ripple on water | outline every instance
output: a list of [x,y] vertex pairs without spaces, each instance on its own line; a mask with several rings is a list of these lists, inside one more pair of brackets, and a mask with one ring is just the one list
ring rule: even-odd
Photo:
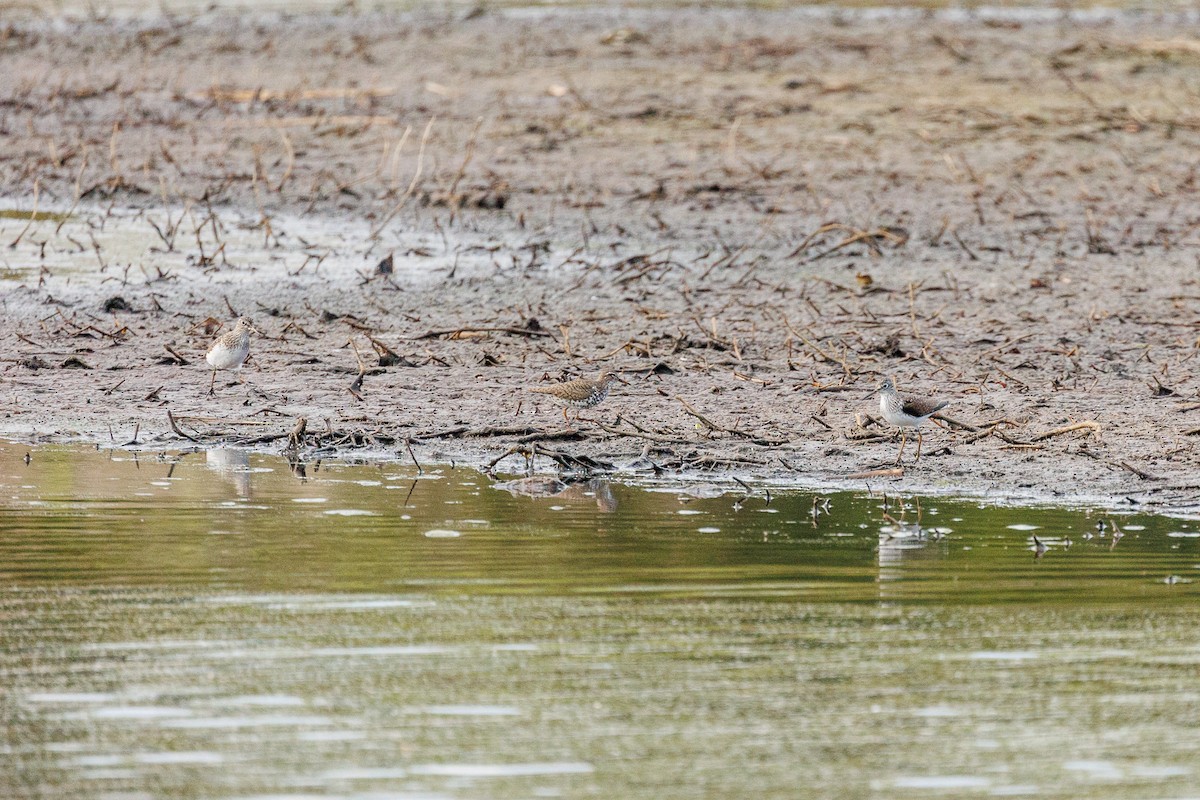
[[306,701],[302,698],[291,695],[242,695],[224,698],[216,698],[216,702],[223,706],[248,707],[294,707],[306,705]]
[[1038,659],[1040,654],[1033,651],[976,651],[971,653],[966,657],[970,660],[979,661],[1021,661]]
[[346,658],[413,657],[443,655],[455,652],[456,648],[451,646],[429,645],[373,645],[354,647],[329,647],[307,648],[303,647],[287,648],[235,647],[206,654],[209,659],[226,661],[230,660],[250,662],[257,661],[286,660],[324,658]]
[[965,716],[967,712],[961,709],[945,706],[931,706],[914,710],[912,715],[922,718],[952,718]]
[[165,751],[163,752],[144,752],[132,754],[133,760],[138,763],[150,765],[211,765],[223,763],[226,759],[222,754],[210,751]]
[[66,766],[89,767],[104,767],[121,765],[124,761],[124,757],[117,754],[89,754],[77,756],[63,762]]
[[[331,594],[296,595],[278,594],[250,595],[230,594],[201,598],[201,602],[217,605],[242,606],[260,606],[275,610],[312,611],[366,611],[399,608],[426,608],[435,604],[434,600],[423,598],[376,596],[347,596]],[[200,644],[206,648],[219,643]]]
[[176,639],[164,639],[162,640],[103,642],[88,643],[81,646],[83,650],[98,652],[150,652],[162,650],[207,650],[233,646],[236,642],[229,641],[198,639],[194,640]]
[[960,775],[932,775],[930,776],[905,776],[896,778],[892,782],[893,787],[903,789],[926,790],[979,789],[988,788],[993,784],[989,779],[976,776]]
[[460,531],[449,529],[432,529],[426,531],[423,535],[427,538],[458,538],[462,535]]
[[575,774],[589,774],[595,771],[594,765],[584,762],[546,762],[544,763],[514,763],[510,764],[460,763],[428,764],[415,765],[408,770],[414,775],[478,778],[496,778]]
[[34,703],[61,704],[69,704],[108,703],[118,699],[117,694],[107,693],[85,692],[39,692],[26,695],[26,701]]
[[1091,780],[1121,780],[1124,776],[1123,771],[1110,761],[1100,760],[1071,760],[1063,763],[1063,769],[1084,774]]
[[89,781],[132,781],[138,777],[138,772],[132,769],[114,768],[103,768],[101,769],[94,769],[82,770],[79,774],[82,779]]
[[300,731],[295,734],[296,740],[314,742],[350,742],[366,740],[368,736],[367,732],[360,730],[318,730]]
[[328,769],[320,774],[321,779],[331,781],[376,780],[398,779],[408,777],[408,771],[402,768],[390,767],[345,767]]
[[428,706],[418,707],[413,710],[418,713],[440,716],[520,716],[523,712],[518,708],[507,706],[483,705],[441,705],[439,706]]
[[264,727],[285,727],[308,728],[334,725],[334,720],[324,716],[299,714],[264,714],[262,715],[227,716],[214,716],[168,719],[161,722],[160,726],[166,728],[199,730],[208,729],[234,729]]
[[989,789],[988,795],[995,797],[1011,797],[1030,796],[1037,795],[1042,793],[1041,787],[1033,784],[1014,784],[1012,785],[994,786]]
[[153,706],[113,706],[96,708],[73,716],[85,716],[99,720],[131,720],[135,721],[186,717],[193,714],[193,710],[175,707]]
[[431,607],[434,601],[393,598],[381,598],[379,599],[349,599],[290,604],[291,607],[323,611],[368,611],[386,609]]
[[1175,765],[1135,765],[1128,768],[1130,774],[1138,778],[1155,779],[1160,779],[1178,777],[1185,777],[1193,774],[1194,770],[1190,767]]

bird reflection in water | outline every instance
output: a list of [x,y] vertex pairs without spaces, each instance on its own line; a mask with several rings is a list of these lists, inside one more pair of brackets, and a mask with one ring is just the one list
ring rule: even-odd
[[591,479],[586,481],[571,485],[557,495],[560,499],[569,500],[577,500],[581,502],[594,501],[598,510],[604,513],[611,513],[617,510],[618,502],[609,483],[600,479]]
[[495,483],[492,488],[509,492],[515,497],[550,498],[581,503],[594,501],[599,511],[603,513],[611,513],[616,511],[619,504],[608,481],[596,478],[583,481],[568,483],[553,477],[531,477],[527,478]]
[[297,458],[293,457],[288,460],[289,471],[291,475],[303,482],[307,480],[307,463]]
[[[942,548],[929,548],[929,543],[941,541],[949,531],[943,528],[923,526],[920,497],[915,498],[911,505],[899,499],[890,500],[885,494],[883,499],[882,524],[879,529],[878,557],[878,577],[881,599],[891,594],[882,588],[888,583],[905,579],[906,565],[911,569],[916,562],[943,557]],[[909,511],[914,512],[915,519],[909,519]]]
[[249,498],[251,494],[249,463],[249,452],[243,449],[235,448],[215,448],[206,451],[206,462],[208,467],[230,481],[235,488],[239,497],[244,498]]

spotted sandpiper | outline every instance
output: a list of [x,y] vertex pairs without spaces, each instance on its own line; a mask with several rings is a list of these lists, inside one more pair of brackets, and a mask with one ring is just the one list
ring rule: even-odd
[[528,391],[549,395],[563,406],[563,419],[567,421],[567,408],[584,409],[596,406],[606,398],[613,383],[622,379],[614,373],[603,371],[594,379],[582,378],[541,387],[531,387]]
[[213,370],[209,396],[213,396],[217,370],[234,369],[241,380],[240,370],[249,353],[250,339],[250,332],[261,334],[252,324],[248,318],[243,317],[238,319],[233,329],[217,338],[207,351],[206,360]]
[[931,398],[906,395],[900,395],[897,391],[893,380],[889,377],[884,380],[872,394],[878,393],[880,397],[880,411],[885,420],[890,424],[901,428],[903,441],[895,463],[900,463],[907,437],[906,427],[916,428],[918,435],[918,446],[916,460],[920,458],[922,439],[920,425],[948,404],[948,401],[939,401]]

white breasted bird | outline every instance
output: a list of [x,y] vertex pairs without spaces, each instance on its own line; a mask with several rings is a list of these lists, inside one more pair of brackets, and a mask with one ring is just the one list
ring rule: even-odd
[[214,371],[210,383],[209,397],[213,395],[216,375],[219,370],[234,369],[241,381],[240,370],[249,353],[251,332],[261,335],[248,318],[243,317],[238,319],[233,329],[217,338],[210,347],[205,358]]
[[884,380],[872,394],[878,394],[880,398],[880,413],[889,424],[901,428],[903,441],[895,463],[900,463],[906,442],[907,428],[916,428],[918,435],[917,461],[920,457],[922,438],[920,426],[934,414],[948,405],[948,401],[941,401],[926,397],[899,394],[891,377]]

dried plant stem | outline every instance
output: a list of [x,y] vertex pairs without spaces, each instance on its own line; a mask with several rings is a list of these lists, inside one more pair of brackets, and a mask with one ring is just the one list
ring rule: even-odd
[[422,135],[418,151],[417,164],[413,176],[407,189],[389,213],[384,216],[371,232],[369,239],[377,239],[384,228],[404,207],[418,185],[423,172],[425,150],[434,124],[436,120],[436,116],[430,118]]
[[15,249],[37,218],[39,206],[40,192],[40,182],[35,178],[33,190],[33,209],[31,213],[30,218],[24,227],[15,239],[9,245],[10,249]]

